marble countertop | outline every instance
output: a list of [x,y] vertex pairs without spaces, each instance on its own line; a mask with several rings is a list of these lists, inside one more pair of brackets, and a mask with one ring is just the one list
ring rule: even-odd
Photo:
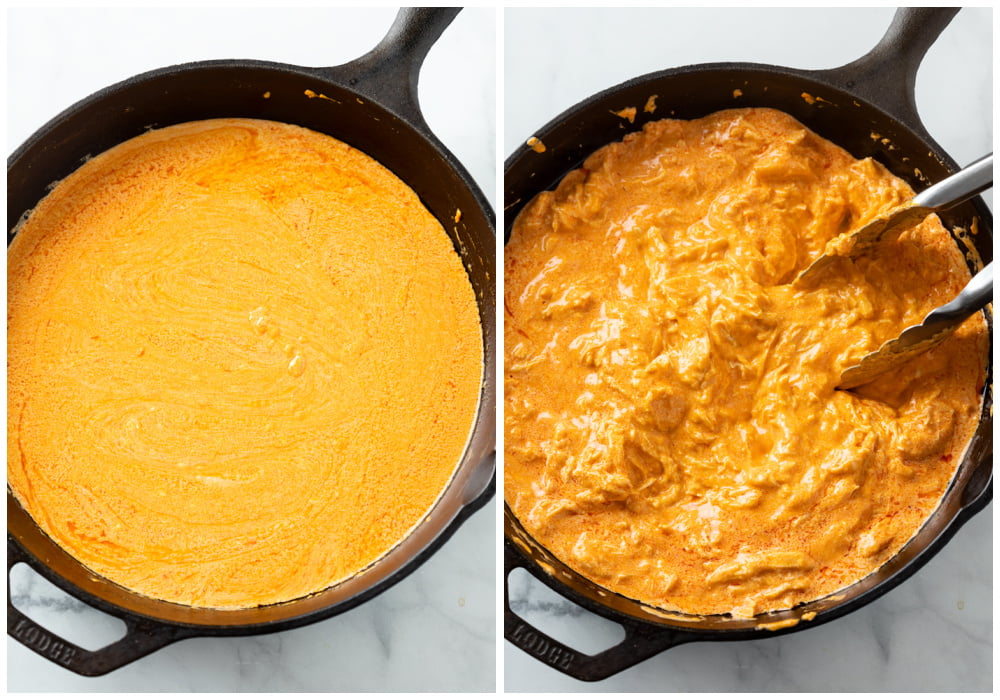
[[[417,571],[376,598],[340,616],[298,629],[258,637],[190,639],[173,644],[104,677],[84,678],[63,670],[8,637],[7,674],[8,691],[231,691],[492,691],[496,683],[496,498],[469,519],[446,544]],[[16,8],[8,11],[8,153],[61,110],[98,89],[144,71],[188,61],[223,58],[252,58],[311,66],[338,65],[362,55],[379,41],[396,15],[393,8],[362,10],[334,8],[191,8],[170,9]],[[428,55],[421,75],[420,98],[428,124],[471,173],[492,202],[495,198],[496,169],[495,10],[467,9],[457,17]],[[112,641],[123,629],[120,623],[73,600],[21,565],[11,572],[10,591],[16,605],[30,617],[71,640],[94,649]]]
[[[584,684],[553,670],[504,642],[504,685],[506,691],[988,691],[992,690],[992,505],[971,520],[929,564],[893,591],[861,610],[826,625],[785,636],[749,642],[697,643],[673,648],[603,682]],[[505,10],[504,24],[504,154],[509,154],[549,120],[588,96],[639,75],[671,67],[708,62],[745,61],[809,68],[832,68],[846,63],[873,48],[891,21],[892,9],[793,9],[725,9]],[[992,9],[963,9],[928,52],[917,78],[917,104],[928,131],[959,163],[967,163],[992,150]],[[563,642],[574,643],[583,653],[597,653],[621,639],[621,628],[566,602],[520,569],[512,577],[510,591],[514,609]]]

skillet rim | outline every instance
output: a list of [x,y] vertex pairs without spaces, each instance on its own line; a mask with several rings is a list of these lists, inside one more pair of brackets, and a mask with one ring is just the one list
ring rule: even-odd
[[[20,561],[69,594],[102,611],[129,622],[138,620],[188,631],[180,636],[236,636],[274,632],[306,625],[346,612],[374,597],[415,571],[451,538],[460,525],[492,499],[496,492],[495,426],[495,295],[495,286],[477,293],[483,340],[483,371],[479,402],[469,427],[469,438],[451,477],[426,515],[403,538],[360,572],[327,588],[299,598],[255,608],[229,610],[189,606],[148,598],[98,575],[76,562],[85,573],[133,598],[196,615],[246,615],[259,611],[270,612],[332,593],[338,586],[366,573],[397,551],[442,504],[446,496],[455,499],[454,510],[409,558],[361,590],[319,608],[258,622],[206,623],[160,617],[117,604],[88,591],[54,570],[21,537],[20,527],[32,527],[55,549],[66,552],[34,522],[8,487],[8,571]],[[35,149],[49,147],[54,132],[73,119],[90,112],[130,90],[205,71],[245,72],[249,70],[270,72],[282,80],[292,77],[313,81],[320,88],[335,88],[395,121],[392,139],[419,139],[437,154],[443,167],[451,171],[463,185],[465,193],[476,203],[483,222],[474,238],[482,240],[481,263],[495,269],[496,216],[484,192],[451,150],[428,128],[424,129],[412,115],[402,114],[347,84],[351,81],[337,74],[358,61],[332,67],[312,67],[255,59],[210,59],[176,64],[145,71],[106,86],[68,106],[37,129],[8,156],[8,193],[12,187],[10,176]],[[17,233],[20,222],[36,205],[18,213],[8,205],[8,247]],[[94,149],[95,155],[151,129],[191,120],[158,122],[107,147]],[[296,124],[352,144],[350,139],[315,127]],[[455,249],[469,273],[468,256],[456,244]],[[80,167],[78,161],[56,180],[64,178]],[[232,116],[244,116],[237,104]],[[23,517],[27,524],[10,523]],[[395,169],[377,160],[395,174]],[[400,127],[411,132],[400,135]],[[440,221],[448,232],[447,221]]]
[[[979,421],[964,457],[939,504],[917,532],[892,558],[857,582],[830,595],[789,609],[762,613],[737,627],[706,628],[684,623],[679,613],[663,612],[672,619],[638,616],[603,603],[571,587],[547,569],[553,562],[614,601],[641,607],[646,604],[598,585],[559,560],[525,530],[504,498],[504,548],[511,547],[522,561],[507,565],[507,575],[515,568],[524,568],[555,592],[594,613],[618,623],[652,627],[667,633],[682,633],[676,642],[751,639],[790,633],[831,621],[867,605],[908,579],[934,557],[969,519],[992,501],[992,311],[986,311],[990,346]],[[540,193],[551,189],[597,149],[622,139],[627,134],[641,130],[646,123],[665,118],[687,119],[696,117],[658,115],[635,120],[611,138],[573,158],[563,158],[567,164],[550,181],[547,176],[539,178],[540,186],[527,188],[531,193],[521,197],[506,183],[511,171],[529,159],[549,154],[547,137],[603,103],[628,91],[647,87],[652,95],[654,84],[680,77],[712,73],[738,81],[742,89],[745,75],[800,81],[804,90],[819,89],[836,93],[833,103],[839,108],[836,98],[848,99],[859,109],[870,111],[928,149],[928,157],[934,158],[948,174],[960,168],[918,121],[918,129],[862,97],[853,94],[830,79],[841,69],[808,70],[751,62],[710,62],[669,68],[640,75],[593,94],[558,114],[531,134],[548,147],[544,154],[535,153],[524,141],[504,160],[504,244],[505,248],[516,216]],[[896,560],[952,499],[962,497],[955,493],[971,482],[980,488],[968,501],[959,505],[931,540],[900,565]],[[760,628],[761,624],[783,621],[875,577],[896,561],[896,569],[874,585],[817,613],[813,619],[798,618],[794,625],[777,629]],[[981,224],[976,249],[984,263],[992,259],[992,213],[979,196],[958,207],[974,207]],[[790,114],[786,109],[750,100],[704,112],[700,116],[730,108],[769,107]],[[985,451],[979,464],[964,464],[976,441],[986,441]],[[857,157],[853,150],[802,121],[806,127]],[[543,567],[524,544],[523,538],[548,559]],[[723,615],[685,615],[693,619],[734,619]],[[984,484],[975,479],[988,464],[990,470]],[[914,175],[903,176],[887,165],[892,173],[914,185]],[[592,130],[608,135],[612,127]],[[520,647],[509,635],[505,628],[506,638]]]

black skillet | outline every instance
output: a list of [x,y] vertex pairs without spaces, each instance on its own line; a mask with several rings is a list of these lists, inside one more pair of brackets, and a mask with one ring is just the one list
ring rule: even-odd
[[[577,168],[591,152],[623,137],[623,119],[614,113],[632,105],[639,108],[635,124],[624,123],[628,131],[641,129],[646,122],[667,116],[684,119],[701,117],[724,108],[757,106],[781,109],[859,158],[874,157],[919,191],[960,168],[930,137],[916,113],[914,94],[915,76],[924,54],[958,11],[957,9],[899,9],[885,36],[869,54],[839,69],[807,71],[765,65],[730,63],[687,66],[642,76],[595,95],[564,112],[534,134],[546,147],[541,154],[523,145],[506,160],[504,205],[506,237],[519,211],[540,191],[553,188],[567,171]],[[748,621],[724,615],[700,616],[665,614],[597,586],[561,563],[528,535],[505,503],[505,639],[555,669],[582,680],[600,680],[632,666],[664,650],[686,642],[744,640],[792,632],[827,622],[857,609],[892,589],[926,563],[970,517],[984,508],[992,496],[992,368],[990,364],[983,392],[983,408],[978,429],[953,481],[940,506],[912,541],[875,573],[839,593],[791,610],[760,615]],[[511,610],[506,580],[516,568],[524,568],[562,596],[624,627],[624,641],[596,655],[585,655],[537,630]],[[940,216],[949,229],[969,232],[958,241],[961,246],[975,248],[984,263],[992,259],[992,215],[979,197]],[[651,95],[657,95],[654,115],[640,111]]]
[[139,596],[90,572],[63,551],[39,529],[8,490],[8,569],[23,561],[71,595],[126,622],[126,637],[98,651],[85,650],[45,630],[12,607],[8,585],[8,634],[41,655],[77,673],[92,676],[111,671],[168,644],[187,637],[253,635],[294,628],[342,613],[369,599],[406,576],[436,551],[467,518],[494,495],[495,345],[495,239],[493,210],[468,173],[428,129],[417,102],[417,76],[427,52],[460,10],[456,9],[403,9],[382,42],[365,56],[336,68],[311,68],[249,60],[226,60],[184,64],[143,74],[105,89],[77,103],[45,125],[11,156],[8,163],[8,242],[16,235],[17,222],[47,193],[47,186],[73,172],[84,159],[155,127],[214,117],[260,118],[296,124],[331,135],[374,157],[408,184],[445,227],[462,259],[477,296],[485,351],[480,404],[469,444],[452,480],[425,520],[387,555],[354,578],[312,596],[286,603],[245,610],[215,610],[171,604]]

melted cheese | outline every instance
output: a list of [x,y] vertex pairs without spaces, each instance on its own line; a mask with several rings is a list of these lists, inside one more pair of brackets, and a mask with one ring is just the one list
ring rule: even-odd
[[609,589],[666,610],[750,616],[822,597],[864,577],[897,552],[936,508],[978,421],[988,339],[983,316],[973,317],[943,345],[855,393],[834,390],[841,370],[954,296],[970,278],[961,253],[935,216],[854,263],[841,261],[811,290],[791,284],[828,241],[907,200],[912,190],[873,160],[858,161],[780,111],[750,109],[723,111],[695,121],[662,120],[596,152],[553,191],[537,195],[516,220],[505,254],[505,498],[529,533],[565,563]]
[[482,344],[474,291],[447,234],[408,187],[371,158],[330,137],[290,125],[250,120],[215,120],[174,126],[143,135],[93,159],[60,184],[32,213],[8,251],[8,481],[19,501],[51,538],[93,571],[147,596],[199,607],[247,607],[284,601],[316,592],[362,570],[399,542],[424,517],[446,486],[463,452],[478,403],[482,369]]

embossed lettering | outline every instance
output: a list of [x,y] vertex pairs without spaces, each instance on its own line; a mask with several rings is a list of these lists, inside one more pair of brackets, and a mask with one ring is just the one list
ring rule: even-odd
[[75,655],[76,649],[56,639],[48,632],[27,620],[19,620],[14,627],[13,634],[17,639],[37,652],[53,660],[64,663],[71,661]]
[[543,637],[532,629],[520,623],[515,629],[512,635],[513,639],[527,652],[558,668],[565,669],[571,665],[576,656],[574,652],[552,640]]

